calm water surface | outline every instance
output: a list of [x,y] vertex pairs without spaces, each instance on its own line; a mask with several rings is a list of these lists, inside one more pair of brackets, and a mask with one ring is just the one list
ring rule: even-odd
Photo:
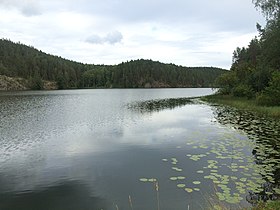
[[[80,90],[24,92],[0,92],[0,209],[97,209],[142,209],[157,209],[159,204],[161,210],[176,209],[204,209],[217,204],[233,207],[251,205],[255,199],[276,199],[279,185],[279,156],[280,126],[278,121],[263,119],[254,115],[227,108],[205,104],[196,99],[189,100],[184,98],[212,94],[212,89],[115,89],[111,90]],[[158,184],[159,190],[155,190]]]

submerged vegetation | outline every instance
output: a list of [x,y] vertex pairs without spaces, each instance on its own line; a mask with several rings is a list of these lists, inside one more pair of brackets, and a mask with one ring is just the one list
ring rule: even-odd
[[183,106],[187,104],[194,104],[194,102],[192,99],[188,98],[169,98],[171,99],[166,99],[152,100],[141,102],[136,102],[128,105],[128,108],[133,110],[141,112],[141,113],[150,112],[160,111],[166,109],[174,109],[174,108]]

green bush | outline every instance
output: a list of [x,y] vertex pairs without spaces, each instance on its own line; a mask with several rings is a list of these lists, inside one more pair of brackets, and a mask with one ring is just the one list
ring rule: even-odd
[[258,105],[273,106],[279,106],[280,104],[280,72],[274,72],[272,76],[272,78],[270,82],[269,81],[269,86],[261,93],[257,96],[257,103]]
[[215,82],[215,86],[219,87],[220,88],[219,91],[220,94],[230,94],[237,83],[237,78],[235,73],[231,71],[230,71],[221,75],[217,78]]
[[35,76],[35,77],[29,79],[29,87],[33,90],[42,90],[44,89],[44,85],[43,81],[39,76]]
[[232,93],[234,96],[239,97],[243,97],[252,98],[254,95],[254,93],[251,87],[247,85],[241,84],[237,86],[238,87],[233,88]]

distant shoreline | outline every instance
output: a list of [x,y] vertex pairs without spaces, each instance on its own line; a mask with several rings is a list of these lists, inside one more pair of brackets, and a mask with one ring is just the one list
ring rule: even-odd
[[[30,85],[29,81],[26,79],[18,77],[11,77],[3,75],[0,75],[0,91],[21,91],[34,90]],[[175,87],[165,86],[161,86],[155,87],[157,86],[151,87],[152,86],[146,87],[110,87],[108,88],[104,87],[92,88],[88,87],[76,88],[69,88],[59,89],[55,81],[47,81],[43,80],[43,89],[40,90],[70,90],[75,89],[79,90],[84,89],[155,89],[168,88],[172,89],[181,88],[214,88],[212,87],[195,87],[187,86],[189,87],[184,86],[180,87],[181,86]]]

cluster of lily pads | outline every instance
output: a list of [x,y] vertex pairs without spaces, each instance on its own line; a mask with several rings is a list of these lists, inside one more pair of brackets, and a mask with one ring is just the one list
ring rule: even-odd
[[185,157],[194,164],[197,162],[205,164],[198,170],[187,173],[196,173],[196,180],[188,180],[189,175],[184,173],[184,168],[178,166],[179,161],[177,157],[163,158],[162,161],[169,165],[176,175],[169,178],[170,181],[174,182],[179,189],[183,189],[188,193],[193,193],[196,191],[202,191],[207,184],[212,183],[214,191],[218,200],[231,204],[237,204],[246,199],[249,203],[253,197],[258,200],[261,199],[265,200],[280,197],[280,180],[276,180],[280,175],[280,123],[273,120],[267,120],[267,118],[259,118],[249,113],[241,113],[237,110],[224,108],[215,107],[216,119],[213,123],[218,122],[221,129],[206,130],[203,132],[193,132],[186,141],[184,145],[180,145],[176,146],[177,149],[189,151]]
[[[177,187],[184,190],[189,193],[202,190],[208,179],[213,182],[213,186],[216,190],[216,195],[219,200],[232,204],[236,204],[242,201],[249,193],[263,193],[267,195],[278,194],[280,190],[276,187],[271,190],[264,189],[267,183],[276,183],[273,172],[278,166],[278,160],[274,159],[271,160],[262,158],[263,159],[262,163],[257,164],[255,156],[250,152],[255,148],[257,148],[259,157],[262,157],[269,152],[275,153],[275,151],[267,146],[262,146],[256,147],[254,143],[238,134],[237,135],[231,132],[218,135],[219,139],[199,141],[191,140],[187,141],[185,147],[188,148],[192,148],[192,154],[186,154],[186,158],[194,162],[201,161],[206,164],[199,170],[192,172],[197,174],[200,181],[196,180],[189,180],[183,175],[178,175],[170,177],[170,181],[175,181]],[[177,172],[183,172],[184,168],[178,167],[178,160],[175,156],[171,158],[163,158],[162,161],[171,164],[171,169]],[[204,152],[199,154],[196,153],[196,149],[200,152],[204,150]],[[184,149],[184,145],[176,148]],[[198,187],[191,187],[195,185]]]

